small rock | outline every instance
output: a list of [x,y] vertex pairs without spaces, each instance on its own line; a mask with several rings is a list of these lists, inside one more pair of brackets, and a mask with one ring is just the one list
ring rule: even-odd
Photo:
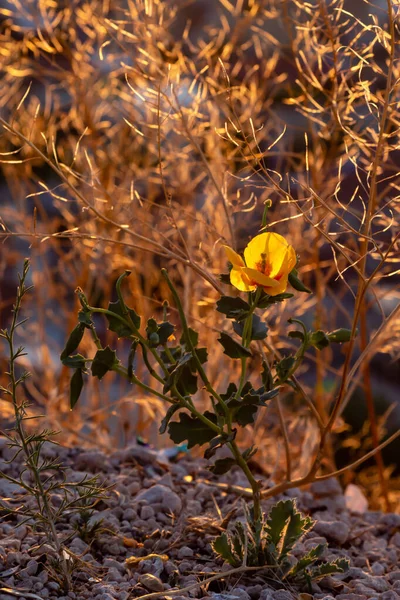
[[146,505],[142,507],[140,513],[140,518],[144,520],[147,520],[154,517],[155,515],[153,508],[150,506]]
[[368,509],[368,501],[359,486],[353,484],[349,484],[346,488],[344,493],[346,505],[347,509],[355,513],[365,513]]
[[391,583],[395,582],[400,580],[400,570],[395,570],[388,574],[388,578]]
[[164,590],[164,586],[160,579],[152,574],[146,573],[139,577],[139,582],[150,591],[159,592],[163,591]]
[[293,595],[289,592],[285,590],[276,590],[278,591],[273,591],[271,594],[272,599],[275,600],[294,600],[294,599]]
[[335,521],[331,522],[325,521],[317,521],[314,528],[314,531],[324,537],[341,545],[343,545],[347,540],[349,536],[349,526],[344,523],[340,521]]
[[377,576],[373,576],[365,574],[362,580],[362,583],[369,587],[378,592],[385,592],[389,589],[389,585],[385,577]]
[[400,549],[400,532],[396,532],[391,538],[390,540],[390,544],[395,546]]
[[343,593],[345,594],[340,594],[336,596],[336,600],[366,600],[367,597],[364,595],[352,593]]
[[181,559],[185,558],[189,558],[193,557],[194,552],[193,551],[190,547],[186,546],[184,546],[180,548],[178,552],[178,558]]
[[385,592],[383,592],[380,596],[380,600],[399,600],[400,596],[393,590],[389,590]]
[[310,489],[312,494],[322,497],[327,496],[342,495],[342,489],[339,482],[336,478],[331,478],[321,481],[317,481],[311,484]]
[[135,498],[135,502],[146,501],[150,506],[154,503],[161,502],[162,509],[167,512],[178,514],[182,511],[182,502],[178,495],[169,488],[160,484],[156,484],[149,488],[141,491]]

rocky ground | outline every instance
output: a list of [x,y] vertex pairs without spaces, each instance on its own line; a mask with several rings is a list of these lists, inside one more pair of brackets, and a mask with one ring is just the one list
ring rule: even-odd
[[[79,515],[68,515],[57,525],[61,539],[71,538],[67,543],[71,552],[68,559],[72,572],[73,590],[65,594],[50,574],[54,551],[28,523],[16,528],[17,516],[0,518],[0,600],[25,599],[125,600],[153,593],[152,597],[205,598],[216,600],[271,600],[312,599],[363,600],[375,598],[383,600],[400,600],[400,515],[365,511],[356,513],[348,510],[340,485],[334,479],[319,483],[306,490],[294,490],[289,495],[298,497],[298,507],[318,521],[314,528],[297,547],[295,553],[299,555],[311,546],[327,540],[329,547],[324,558],[348,557],[352,565],[347,573],[326,578],[313,586],[313,596],[305,590],[294,589],[277,579],[269,579],[253,572],[222,578],[207,584],[195,586],[200,581],[229,568],[213,557],[210,542],[227,524],[226,516],[231,513],[232,521],[243,514],[241,500],[206,482],[211,478],[204,462],[186,457],[172,463],[164,456],[146,447],[136,446],[106,456],[100,452],[45,446],[44,451],[48,457],[58,453],[68,469],[68,480],[77,481],[85,475],[98,474],[105,483],[114,486],[107,499],[98,503],[88,525],[101,524],[95,536],[76,531],[73,525],[81,523]],[[10,476],[17,476],[20,462],[6,463],[12,454],[4,438],[0,438],[0,469]],[[4,479],[0,479],[0,495],[12,505],[21,489]],[[239,471],[224,477],[224,481],[244,485]],[[181,591],[177,595],[171,592],[177,588]],[[268,509],[272,502],[267,502],[264,508]]]

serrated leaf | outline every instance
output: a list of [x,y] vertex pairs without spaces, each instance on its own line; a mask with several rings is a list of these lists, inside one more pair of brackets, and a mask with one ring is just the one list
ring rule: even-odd
[[349,342],[351,339],[351,330],[345,328],[341,328],[336,330],[335,330],[327,334],[327,336],[330,342],[337,343],[342,343]]
[[[130,328],[117,318],[110,315],[106,315],[109,324],[108,329],[116,333],[117,333],[118,337],[130,337],[134,333]],[[108,310],[112,312],[121,317],[125,318],[121,304],[119,300],[115,302],[110,302],[108,306]],[[132,309],[128,308],[128,312],[131,319],[136,329],[139,329],[141,320],[139,315]]]
[[[261,321],[260,317],[257,315],[252,315],[252,325],[251,340],[262,340],[266,338],[268,332],[268,328],[265,323]],[[234,322],[233,327],[234,331],[242,338],[244,327],[244,322]]]
[[224,332],[221,332],[221,336],[218,339],[219,343],[223,346],[225,354],[231,358],[236,359],[251,357],[252,355],[250,350],[234,340],[230,336]]
[[282,562],[286,557],[297,541],[299,541],[304,534],[311,529],[314,523],[312,519],[308,517],[303,518],[301,514],[297,509],[295,501],[292,499],[285,501],[281,501],[272,507],[267,520],[267,535],[273,547],[273,552],[278,562]]
[[75,351],[78,347],[83,337],[85,329],[85,323],[79,323],[72,331],[60,356],[60,358],[62,361]]
[[85,367],[85,362],[86,360],[84,356],[80,354],[75,354],[77,355],[68,356],[62,360],[63,365],[64,365],[70,368],[80,369],[84,369]]
[[339,573],[345,573],[349,568],[349,561],[343,558],[339,558],[331,562],[326,562],[316,566],[309,569],[309,575],[312,580],[317,580],[332,574]]
[[216,306],[216,310],[221,313],[226,315],[230,319],[242,320],[246,317],[250,310],[250,305],[240,297],[221,296],[221,298],[217,301]]
[[168,409],[166,414],[164,418],[162,419],[159,431],[160,434],[164,434],[166,432],[168,424],[169,424],[170,420],[175,413],[181,408],[180,404],[172,404]]
[[117,361],[116,352],[112,350],[107,346],[106,348],[97,351],[92,363],[91,368],[92,375],[97,377],[101,380],[104,375],[109,371],[110,371]]
[[71,378],[70,383],[70,407],[72,411],[79,399],[84,383],[83,378],[82,369],[78,368],[75,372]]
[[294,269],[290,272],[288,279],[291,286],[296,290],[302,292],[308,293],[308,294],[312,293],[312,291],[304,285],[304,284],[298,277],[297,271],[298,270]]
[[315,562],[323,553],[327,546],[326,544],[318,544],[309,550],[306,554],[302,556],[287,574],[285,578],[289,578],[298,576],[303,571]]
[[234,554],[230,541],[225,533],[223,533],[215,539],[211,544],[214,552],[222,558],[229,564],[234,567],[238,565],[238,561]]
[[[202,420],[196,417],[192,417],[186,413],[179,413],[180,422],[170,422],[168,426],[169,437],[176,443],[180,443],[187,440],[189,449],[197,445],[201,446],[217,436],[216,432],[205,424],[204,424]],[[207,411],[203,415],[216,424],[217,422],[217,418],[215,414]]]

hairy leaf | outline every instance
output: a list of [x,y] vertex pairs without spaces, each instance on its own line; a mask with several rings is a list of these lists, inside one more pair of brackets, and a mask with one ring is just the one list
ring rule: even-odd
[[298,274],[296,269],[293,269],[289,275],[288,279],[291,286],[296,290],[302,292],[308,293],[308,294],[312,293],[310,289],[306,287],[302,281],[298,278]]
[[166,414],[164,418],[162,419],[159,431],[160,435],[165,433],[170,420],[175,413],[176,412],[181,408],[180,404],[172,404],[168,409]]
[[75,354],[77,355],[67,356],[66,358],[62,359],[62,363],[66,366],[72,368],[80,369],[84,369],[85,367],[85,361],[87,360],[84,356],[80,354]]

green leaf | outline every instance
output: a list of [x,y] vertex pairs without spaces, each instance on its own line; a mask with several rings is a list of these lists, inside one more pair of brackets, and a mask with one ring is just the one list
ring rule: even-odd
[[207,460],[214,456],[217,450],[222,447],[226,444],[234,440],[236,436],[236,430],[234,429],[231,434],[227,435],[225,433],[214,438],[210,442],[210,446],[204,451],[204,456]]
[[268,391],[272,389],[273,387],[273,377],[271,371],[267,362],[263,360],[263,370],[261,374],[262,382],[265,390]]
[[216,310],[221,313],[226,315],[229,319],[235,319],[239,321],[244,319],[247,315],[250,310],[250,305],[245,301],[239,297],[221,296],[221,298],[217,301],[216,306]]
[[83,323],[86,327],[90,327],[93,325],[93,321],[91,319],[91,313],[88,311],[84,310],[80,310],[78,313],[78,322]]
[[78,368],[75,372],[71,378],[70,383],[70,405],[71,411],[75,406],[79,399],[83,386],[84,382],[83,380],[82,369]]
[[172,404],[168,409],[166,414],[164,418],[162,419],[159,431],[160,434],[164,434],[166,431],[170,420],[175,413],[176,412],[181,408],[181,404]]
[[232,566],[235,567],[239,565],[239,563],[233,552],[233,549],[230,541],[225,533],[223,533],[215,539],[211,544],[214,552],[222,558]]
[[167,343],[170,336],[174,333],[175,327],[174,325],[167,321],[165,321],[158,323],[152,318],[150,318],[147,323],[146,331],[149,342],[152,347],[157,347],[158,345]]
[[84,369],[85,367],[85,361],[87,360],[84,356],[80,354],[76,354],[76,355],[69,356],[63,359],[62,362],[65,366],[72,368],[79,369]]
[[252,356],[251,351],[232,339],[229,335],[222,331],[220,338],[218,340],[224,349],[224,353],[231,358],[236,359],[244,358]]
[[116,352],[112,350],[107,346],[105,349],[99,350],[97,351],[92,363],[91,368],[92,375],[97,377],[101,380],[106,373],[111,370],[117,362]]
[[[193,347],[196,347],[198,343],[199,335],[196,331],[189,327],[190,328],[188,328],[190,341]],[[190,349],[191,348],[187,346],[187,341],[184,334],[182,334],[180,340],[180,344],[186,346],[189,351]]]
[[339,558],[333,561],[322,563],[323,564],[310,568],[309,575],[312,580],[317,580],[332,574],[339,573],[344,573],[348,570],[350,565],[348,560],[343,558]]
[[291,298],[295,295],[290,293],[285,293],[279,294],[275,296],[271,296],[263,292],[260,297],[259,301],[257,303],[257,307],[262,309],[267,308],[273,304],[282,302],[287,299]]
[[313,332],[308,338],[309,344],[313,346],[319,350],[321,350],[329,346],[330,342],[330,341],[327,335],[321,330],[320,330]]
[[342,343],[349,342],[351,339],[351,330],[345,328],[341,328],[336,330],[335,330],[327,334],[327,336],[330,342],[337,343]]
[[323,553],[327,546],[326,544],[318,544],[318,545],[310,549],[310,551],[303,555],[287,574],[285,577],[287,579],[293,578],[297,576],[308,567],[314,563]]
[[[261,321],[260,317],[257,315],[252,315],[252,325],[251,340],[264,340],[267,336],[268,329],[265,323]],[[244,327],[244,321],[240,322],[234,322],[233,327],[234,331],[242,338]]]
[[312,291],[304,285],[302,281],[298,278],[297,270],[293,269],[290,273],[288,279],[291,286],[296,290],[302,292],[309,293],[307,294],[312,293]]
[[228,472],[231,468],[237,464],[235,459],[230,457],[225,457],[227,458],[217,459],[214,464],[208,467],[209,471],[216,475],[222,475]]
[[304,333],[300,331],[296,330],[295,331],[291,331],[288,333],[288,337],[296,339],[300,339],[303,343],[304,341]]
[[187,352],[179,358],[177,362],[169,368],[169,375],[165,382],[163,392],[166,393],[176,384],[178,391],[184,395],[192,395],[196,393],[197,389],[197,376],[192,372],[193,358],[191,353]]
[[[217,436],[216,432],[205,424],[197,417],[192,417],[186,413],[179,413],[180,422],[173,422],[168,424],[168,430],[170,438],[176,443],[180,443],[187,440],[189,449],[197,445],[201,446]],[[215,414],[207,411],[203,415],[216,424],[217,422],[217,418]]]
[[291,499],[286,501],[281,501],[274,505],[270,511],[267,521],[266,530],[269,543],[272,546],[271,551],[278,563],[282,563],[295,544],[308,530],[312,528],[314,523],[310,517],[303,517],[297,509],[295,500]]
[[85,323],[79,323],[72,331],[60,356],[60,358],[62,361],[75,351],[78,347],[83,337],[85,329]]
[[287,379],[292,368],[295,363],[295,360],[293,356],[289,356],[284,358],[275,365],[277,375],[280,381],[283,382]]
[[[106,315],[109,324],[108,329],[116,333],[117,333],[118,337],[130,337],[134,332],[129,326],[124,324],[121,320],[111,315]],[[124,315],[122,306],[119,300],[115,302],[110,302],[108,306],[108,310],[125,319],[126,321],[126,315]],[[139,329],[141,320],[139,315],[132,309],[128,308],[128,313],[136,329]]]

